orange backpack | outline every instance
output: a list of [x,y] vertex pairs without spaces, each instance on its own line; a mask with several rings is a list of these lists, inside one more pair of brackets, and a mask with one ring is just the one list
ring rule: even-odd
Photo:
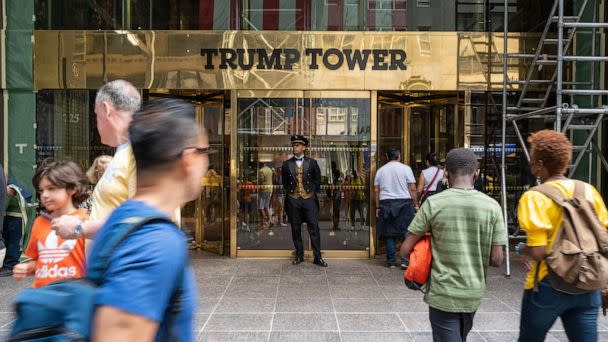
[[426,233],[415,245],[410,255],[409,264],[404,273],[404,281],[406,286],[411,289],[426,292],[428,287],[427,284],[430,273],[432,256],[430,238],[430,233]]

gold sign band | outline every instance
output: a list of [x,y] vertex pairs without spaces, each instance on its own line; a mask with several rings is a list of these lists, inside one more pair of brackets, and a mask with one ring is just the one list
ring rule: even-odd
[[[412,90],[420,91],[439,90],[486,90],[500,87],[502,83],[502,69],[499,74],[494,70],[502,64],[502,53],[494,42],[501,37],[488,33],[438,32],[334,32],[226,31],[68,31],[36,30],[34,34],[34,83],[36,89],[96,89],[108,80],[120,78],[129,80],[139,88],[250,90]],[[512,53],[529,53],[535,44],[526,44],[526,40],[535,41],[535,36],[513,35],[509,44]],[[509,80],[518,80],[525,71],[523,66],[509,64]]]

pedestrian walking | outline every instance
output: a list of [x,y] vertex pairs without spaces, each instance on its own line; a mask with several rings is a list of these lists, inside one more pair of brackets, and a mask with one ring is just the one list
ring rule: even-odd
[[35,274],[34,288],[42,287],[59,279],[83,277],[85,272],[85,245],[82,236],[75,239],[65,240],[57,236],[55,231],[51,230],[51,220],[62,215],[68,215],[83,219],[87,219],[84,211],[77,209],[86,197],[87,181],[84,173],[78,165],[70,161],[47,161],[38,168],[33,180],[34,188],[38,190],[40,202],[45,208],[44,214],[37,217],[33,223],[31,235],[25,254],[29,261],[15,265],[13,269],[13,277],[19,281],[30,275]]
[[[416,191],[416,183],[412,169],[407,165],[401,163],[401,151],[397,148],[391,148],[387,153],[387,163],[380,168],[376,173],[374,182],[376,202],[376,208],[377,226],[378,234],[383,238],[386,245],[387,253],[386,267],[394,268],[396,261],[396,240],[404,237],[418,207],[418,203]],[[402,258],[400,264],[402,268],[406,268],[408,262],[406,258]]]
[[477,163],[474,153],[468,149],[460,148],[451,150],[446,157],[446,172],[450,188],[427,199],[409,227],[409,233],[401,248],[401,255],[408,258],[414,246],[427,232],[430,232],[432,258],[429,287],[423,299],[429,306],[429,316],[434,342],[464,342],[472,327],[474,317],[486,289],[487,266],[499,267],[502,263],[504,256],[503,249],[507,242],[500,205],[492,198],[474,189],[474,182]]
[[314,256],[314,263],[322,267],[328,267],[327,263],[322,259],[321,252],[321,247],[320,234],[318,222],[319,208],[319,204],[317,196],[320,186],[320,170],[317,161],[304,155],[305,149],[308,145],[308,139],[301,135],[292,135],[291,140],[294,156],[283,163],[282,168],[282,175],[283,187],[286,192],[285,207],[292,230],[292,238],[295,248],[295,258],[292,263],[295,265],[302,263],[304,259],[304,252],[301,231],[302,223],[306,223],[309,234]]
[[260,162],[259,164],[257,188],[258,190],[258,201],[259,223],[258,231],[272,227],[272,221],[270,215],[270,209],[272,190],[273,185],[272,182],[273,173],[271,168],[266,163]]
[[[169,219],[178,207],[200,196],[200,183],[209,163],[208,155],[210,151],[207,137],[195,121],[195,111],[191,105],[172,99],[157,99],[144,106],[141,111],[135,114],[128,130],[137,170],[137,187],[133,198],[123,203],[114,210],[99,233],[98,240],[107,241],[125,220],[134,217],[164,217],[164,220],[149,221],[130,234],[113,250],[96,297],[96,307],[93,323],[93,341],[193,341],[193,319],[196,307],[196,286],[193,273],[188,260],[187,238]],[[97,260],[105,249],[102,243],[94,243],[90,256],[91,260]]]
[[[526,232],[527,242],[516,245],[516,252],[526,257],[524,264],[529,271],[525,281],[521,312],[519,341],[530,342],[543,341],[556,319],[560,316],[569,341],[598,341],[597,327],[598,313],[601,305],[600,290],[590,291],[573,294],[556,290],[551,284],[546,259],[552,248],[564,219],[563,208],[545,194],[533,188],[522,195],[518,208],[518,218],[520,227]],[[592,185],[569,179],[565,176],[572,157],[572,145],[566,136],[562,133],[550,130],[542,130],[531,135],[528,139],[530,146],[530,169],[532,174],[539,179],[543,185],[548,185],[557,190],[566,198],[575,198],[577,186],[583,187],[582,198],[577,198],[578,201],[587,201],[592,205],[601,225],[608,228],[608,212],[601,196]]]
[[434,195],[437,191],[437,187],[444,177],[444,172],[440,165],[439,158],[435,153],[430,153],[426,155],[425,161],[426,169],[423,170],[420,175],[417,188],[418,195],[421,203],[428,197]]
[[116,80],[107,83],[101,87],[97,93],[95,101],[95,110],[97,121],[97,128],[103,144],[117,148],[112,160],[108,165],[103,175],[99,180],[93,192],[92,208],[89,219],[85,221],[73,216],[63,216],[53,220],[52,226],[62,238],[67,239],[77,236],[83,236],[89,239],[93,238],[111,212],[119,205],[135,194],[135,161],[129,137],[128,128],[134,112],[140,108],[141,98],[139,91],[129,82],[122,80]]
[[28,234],[25,230],[28,224],[28,219],[27,206],[31,199],[32,195],[27,189],[12,178],[6,177],[6,186],[2,188],[6,190],[6,206],[1,207],[5,210],[2,233],[6,249],[6,253],[0,273],[0,277],[6,277],[11,276],[13,267],[19,263],[22,253],[27,246],[27,238]]

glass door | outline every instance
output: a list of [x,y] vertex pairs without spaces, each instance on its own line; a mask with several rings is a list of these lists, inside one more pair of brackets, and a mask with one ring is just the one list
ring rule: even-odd
[[225,156],[229,151],[228,143],[229,139],[224,130],[224,92],[214,92],[184,91],[161,89],[149,91],[148,97],[151,99],[160,97],[180,99],[191,103],[195,109],[197,123],[208,133],[210,146],[214,152],[209,155],[209,167],[201,182],[201,194],[199,198],[184,205],[181,210],[181,225],[182,229],[191,242],[191,246],[220,254],[224,253],[226,231],[229,231],[229,219],[227,201],[229,188],[223,186],[230,183],[225,163],[229,159]]
[[[308,156],[317,160],[321,170],[321,188],[318,195],[320,207],[319,218],[322,251],[326,257],[346,252],[354,252],[363,257],[368,255],[370,240],[369,225],[369,187],[371,102],[369,92],[304,92],[300,91],[266,92],[240,91],[237,97],[237,163],[238,185],[236,229],[237,254],[241,256],[288,256],[293,249],[290,226],[283,210],[284,195],[280,179],[282,162],[292,157],[290,135],[299,134],[309,137]],[[308,233],[304,225],[302,229],[302,235],[307,255],[311,253]],[[270,204],[265,208],[263,199],[270,195]],[[272,181],[267,179],[268,169],[272,175]]]
[[369,251],[370,241],[370,166],[371,108],[370,93],[365,91],[359,92],[311,91],[305,93],[305,111],[310,117],[310,157],[316,159],[321,169],[321,190],[318,195],[320,204],[319,221],[323,249],[338,251]]

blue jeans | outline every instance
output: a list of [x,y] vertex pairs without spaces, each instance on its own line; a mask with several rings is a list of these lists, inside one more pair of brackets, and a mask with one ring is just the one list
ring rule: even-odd
[[[387,263],[393,265],[395,264],[396,260],[395,253],[396,255],[396,239],[398,238],[390,237],[384,237],[387,251]],[[401,258],[401,263],[407,265],[409,260],[405,258]]]
[[9,216],[5,216],[4,221],[4,225],[2,234],[4,238],[4,242],[6,246],[6,255],[4,261],[3,267],[11,269],[17,264],[18,265],[21,254],[20,244],[22,236],[22,218],[18,217]]
[[598,315],[601,299],[599,290],[589,293],[578,295],[571,295],[552,289],[547,276],[539,284],[539,291],[528,290],[524,291],[521,313],[519,342],[528,342],[544,341],[547,333],[559,316],[562,320],[568,339],[577,342],[597,342],[597,325]]

